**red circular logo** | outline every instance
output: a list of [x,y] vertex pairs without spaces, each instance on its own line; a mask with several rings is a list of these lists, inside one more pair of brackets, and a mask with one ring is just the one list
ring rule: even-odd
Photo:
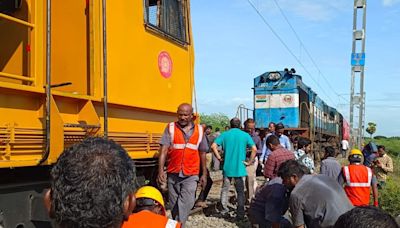
[[159,70],[161,74],[164,78],[168,78],[171,77],[172,71],[172,67],[173,65],[172,60],[170,56],[167,51],[161,51],[158,57],[158,64]]
[[292,96],[288,95],[285,95],[283,99],[283,102],[287,104],[291,104],[293,101],[293,100]]

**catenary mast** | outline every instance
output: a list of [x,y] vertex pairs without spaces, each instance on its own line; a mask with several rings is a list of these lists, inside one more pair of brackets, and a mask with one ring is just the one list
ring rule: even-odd
[[367,5],[366,0],[354,0],[353,29],[351,64],[351,82],[350,105],[350,147],[354,147],[361,148],[363,139],[365,122],[365,102],[364,79],[365,53],[366,24],[366,9]]

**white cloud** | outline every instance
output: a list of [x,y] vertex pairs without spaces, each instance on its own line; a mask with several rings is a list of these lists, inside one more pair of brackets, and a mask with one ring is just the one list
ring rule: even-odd
[[400,3],[400,0],[383,0],[383,6],[387,6],[386,7],[392,6],[398,3]]

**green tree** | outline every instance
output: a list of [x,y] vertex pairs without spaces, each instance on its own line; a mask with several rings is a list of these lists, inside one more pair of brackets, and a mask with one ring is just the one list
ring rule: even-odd
[[368,125],[367,129],[366,127],[366,132],[370,134],[370,138],[372,139],[372,135],[376,132],[376,124],[372,122],[369,122]]
[[201,123],[204,123],[213,127],[213,130],[218,127],[219,129],[223,131],[225,127],[225,126],[229,126],[229,117],[226,115],[222,113],[217,113],[207,114],[202,113],[200,116]]

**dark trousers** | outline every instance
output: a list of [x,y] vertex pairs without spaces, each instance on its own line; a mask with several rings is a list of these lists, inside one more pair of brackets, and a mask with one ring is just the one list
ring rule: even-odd
[[342,149],[341,151],[342,153],[342,158],[345,158],[347,153],[347,150]]
[[228,205],[229,197],[229,189],[231,184],[231,180],[234,179],[237,196],[237,215],[240,219],[240,217],[244,217],[245,213],[245,207],[244,209],[245,201],[245,196],[244,192],[245,184],[245,177],[228,177],[224,176],[223,181],[223,185],[221,191],[221,202],[223,209],[220,214],[227,214],[229,211]]
[[209,193],[213,183],[212,179],[211,179],[209,170],[207,168],[207,182],[206,186],[204,190],[201,190],[200,194],[199,195],[197,200],[200,201],[205,201]]

